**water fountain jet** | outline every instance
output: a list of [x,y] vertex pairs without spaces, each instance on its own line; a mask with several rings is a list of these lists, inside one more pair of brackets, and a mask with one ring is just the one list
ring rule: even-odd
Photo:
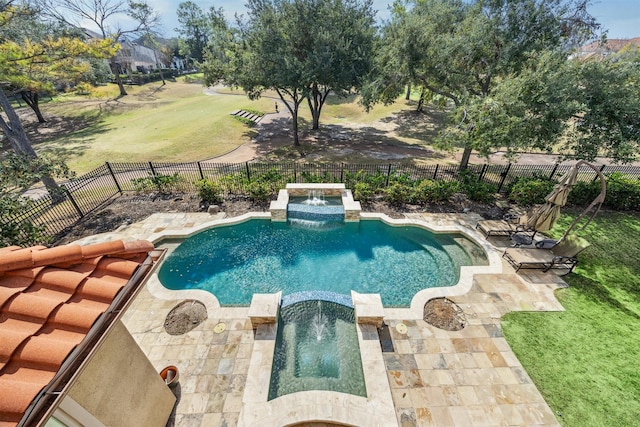
[[322,341],[323,333],[327,323],[327,320],[322,313],[322,307],[321,302],[319,299],[317,303],[318,308],[318,312],[314,316],[312,323],[312,327],[315,332],[316,336],[316,341]]
[[301,203],[303,204],[313,206],[324,206],[328,205],[328,201],[325,198],[323,190],[310,190],[306,200]]

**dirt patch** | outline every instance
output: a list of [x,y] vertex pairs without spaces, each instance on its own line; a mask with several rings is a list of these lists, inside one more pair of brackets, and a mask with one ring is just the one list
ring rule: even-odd
[[181,335],[193,329],[205,320],[207,319],[207,312],[204,304],[196,300],[186,300],[177,305],[170,311],[165,320],[164,326],[167,333],[171,335]]
[[457,331],[463,329],[466,323],[466,318],[462,309],[452,301],[446,298],[437,298],[428,301],[425,305],[424,310],[424,321],[438,328],[450,331]]

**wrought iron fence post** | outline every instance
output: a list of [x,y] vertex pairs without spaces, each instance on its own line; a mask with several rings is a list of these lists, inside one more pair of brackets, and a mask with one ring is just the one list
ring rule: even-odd
[[385,187],[388,187],[389,183],[390,176],[392,167],[391,162],[388,166],[388,172],[387,174]]
[[105,164],[111,176],[112,177],[117,188],[119,193],[122,194],[123,194],[123,192],[115,175],[113,171],[109,162],[105,162]]
[[201,179],[204,180],[204,177],[200,161],[198,161],[197,164],[198,169],[200,176]]
[[250,181],[251,178],[250,175],[249,163],[247,162],[245,162],[246,171],[247,175],[247,179]]
[[[600,172],[602,173],[606,167],[606,166],[604,163],[600,168]],[[595,182],[597,179],[598,181],[599,175],[598,177],[597,173],[593,180]]]
[[148,162],[150,168],[153,176],[156,176],[156,172],[153,166],[152,162]]
[[84,217],[84,215],[78,204],[76,202],[72,195],[69,191],[65,186],[61,186],[61,188],[63,188],[65,193],[68,198],[79,215],[80,219]]
[[484,180],[484,176],[487,168],[487,164],[485,163],[483,166],[479,175],[479,181],[480,181]]
[[501,180],[498,187],[497,192],[499,193],[501,190],[507,177],[512,164],[510,163],[509,163],[506,168],[501,174]]
[[437,180],[437,176],[439,168],[439,164],[436,164],[436,165],[433,176],[433,180]]
[[554,167],[549,177],[549,179],[553,179],[553,177],[555,174],[559,166],[559,163],[556,163],[554,166]]

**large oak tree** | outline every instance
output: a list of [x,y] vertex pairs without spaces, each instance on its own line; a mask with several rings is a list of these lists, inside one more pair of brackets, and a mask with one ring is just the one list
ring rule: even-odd
[[250,0],[247,5],[248,20],[239,24],[234,37],[229,37],[223,46],[219,45],[220,37],[216,38],[216,45],[211,48],[203,68],[207,85],[222,82],[229,85],[242,87],[251,98],[257,98],[267,89],[275,90],[292,116],[294,145],[299,147],[298,124],[298,108],[306,99],[312,114],[314,130],[318,128],[323,105],[331,91],[340,97],[359,88],[369,70],[373,55],[374,27],[374,14],[370,1],[344,0]]
[[[567,52],[570,47],[580,45],[598,25],[586,11],[587,0],[477,0],[469,3],[459,0],[422,0],[394,4],[391,21],[384,29],[375,69],[363,94],[363,102],[368,108],[377,102],[391,103],[403,92],[407,84],[425,91],[433,102],[450,107],[452,122],[448,135],[454,132],[464,149],[461,167],[466,167],[471,151],[478,148],[477,106],[485,104],[499,84],[518,75],[536,62],[538,57],[548,51]],[[450,143],[451,137],[443,140]]]

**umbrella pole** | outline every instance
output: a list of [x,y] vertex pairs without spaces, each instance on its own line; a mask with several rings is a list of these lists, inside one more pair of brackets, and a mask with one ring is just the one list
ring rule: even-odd
[[599,211],[603,202],[604,202],[606,194],[606,180],[600,170],[593,165],[583,160],[581,160],[576,163],[575,167],[578,168],[583,165],[585,165],[593,169],[596,173],[600,179],[601,185],[601,191],[599,195],[594,200],[572,223],[559,241],[565,240],[564,239],[583,217],[597,205],[598,205],[595,211],[591,215],[586,223],[583,228],[587,226]]

